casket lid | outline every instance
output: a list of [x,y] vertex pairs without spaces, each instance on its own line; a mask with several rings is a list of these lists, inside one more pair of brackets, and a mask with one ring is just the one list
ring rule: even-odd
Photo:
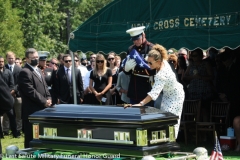
[[47,108],[43,110],[39,111],[36,112],[29,116],[29,119],[43,118],[50,118],[67,119],[82,120],[93,120],[118,121],[132,121],[145,122],[155,120],[177,120],[178,118],[179,117],[169,112],[162,111],[156,108],[152,107],[133,107],[125,109],[123,107],[104,105],[105,106],[97,105],[88,105],[84,104],[80,105],[66,104],[62,104],[60,105],[55,105],[55,107],[51,108]]

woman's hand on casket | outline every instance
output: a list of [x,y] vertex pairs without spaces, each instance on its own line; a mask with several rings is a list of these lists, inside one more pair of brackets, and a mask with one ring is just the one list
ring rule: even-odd
[[132,104],[123,104],[124,109],[131,107],[132,107]]
[[133,104],[133,106],[142,106],[142,104],[138,103],[140,104]]

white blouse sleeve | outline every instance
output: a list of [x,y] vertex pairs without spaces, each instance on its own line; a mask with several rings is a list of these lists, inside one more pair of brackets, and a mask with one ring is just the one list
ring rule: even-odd
[[152,85],[152,89],[149,93],[148,91],[148,94],[152,99],[153,100],[155,101],[158,97],[164,86],[166,81],[166,77],[165,79],[162,75],[161,77],[161,74],[156,74],[155,77],[155,81],[153,87]]

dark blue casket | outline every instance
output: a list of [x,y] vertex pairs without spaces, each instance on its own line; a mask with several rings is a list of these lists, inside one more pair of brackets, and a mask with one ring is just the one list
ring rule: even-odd
[[80,151],[85,153],[94,152],[110,154],[120,154],[124,156],[139,157],[146,155],[153,155],[162,154],[171,151],[177,151],[180,149],[178,144],[175,141],[174,125],[177,124],[178,117],[171,113],[162,111],[152,107],[135,107],[124,109],[123,107],[111,106],[76,105],[63,104],[65,105],[56,105],[55,108],[47,108],[41,111],[36,112],[29,116],[29,119],[33,126],[33,135],[34,139],[30,142],[31,147],[40,149],[44,149]]

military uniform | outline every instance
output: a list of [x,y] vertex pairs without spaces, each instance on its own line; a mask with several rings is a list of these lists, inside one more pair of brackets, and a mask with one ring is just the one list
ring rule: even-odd
[[[131,78],[130,79],[127,96],[132,100],[136,101],[140,101],[146,97],[148,92],[151,90],[151,82],[149,81],[151,76],[155,75],[156,71],[157,70],[148,70],[137,66],[133,69],[135,70],[131,70],[128,72],[126,72],[126,74],[130,74]],[[141,57],[142,56],[144,58],[146,57],[148,53],[151,49],[153,45],[153,44],[147,41],[145,41],[142,45],[138,47],[134,45],[130,46],[128,50],[128,54],[130,53],[132,49],[133,49],[137,50]]]
[[[57,100],[55,92],[53,87],[54,85],[56,75],[56,71],[55,71],[51,68],[49,68],[46,66],[43,67],[39,65],[38,68],[41,70],[47,85],[47,87],[51,95],[52,101],[52,105],[56,104],[57,102]],[[47,58],[50,53],[46,51],[38,51],[39,57],[39,61],[47,61]]]
[[40,67],[39,65],[39,67],[41,70],[43,75],[44,75],[46,83],[47,83],[48,87],[48,89],[53,89],[51,88],[53,81],[52,75],[53,73],[53,69],[51,68],[47,68],[46,66],[44,67]]
[[56,75],[55,71],[51,68],[45,67],[47,66],[43,67],[38,66],[41,70],[43,75],[44,75],[45,80],[47,85],[47,89],[48,88],[52,98],[52,103],[53,105],[57,103],[57,101],[55,97],[55,93],[53,88],[52,87],[54,82],[54,78]]

